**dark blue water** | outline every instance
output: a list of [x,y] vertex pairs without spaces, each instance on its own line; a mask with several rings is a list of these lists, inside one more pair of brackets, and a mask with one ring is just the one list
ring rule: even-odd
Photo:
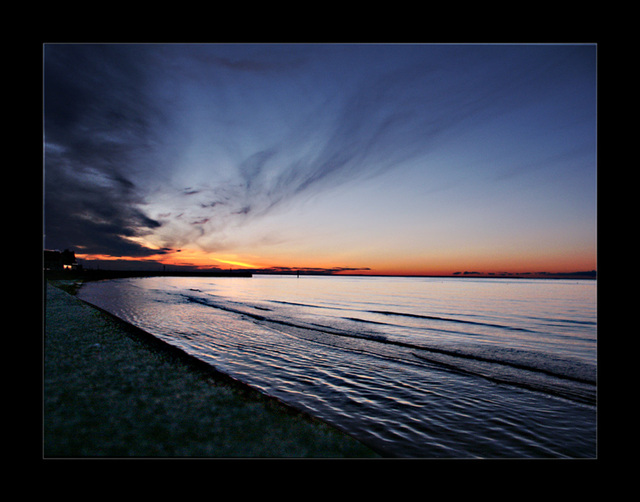
[[179,347],[228,374],[323,419],[389,455],[406,457],[501,458],[591,458],[596,456],[596,281],[347,277],[256,276],[252,278],[136,278],[86,283],[78,296]]

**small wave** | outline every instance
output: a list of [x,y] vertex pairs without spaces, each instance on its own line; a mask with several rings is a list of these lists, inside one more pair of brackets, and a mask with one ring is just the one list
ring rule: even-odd
[[352,317],[342,317],[342,319],[358,322],[371,324],[382,325],[391,325],[388,323],[374,321],[363,319]]
[[338,310],[342,311],[347,310],[354,310],[360,312],[362,310],[346,307],[338,307],[326,305],[320,305],[292,302],[276,300],[266,300],[273,303],[287,305],[298,306],[317,309],[328,310]]
[[273,303],[283,304],[287,305],[300,306],[315,308],[324,308],[317,305],[306,304],[302,303],[291,302],[274,300],[269,300]]
[[[429,320],[480,326],[523,332],[536,332],[527,328],[491,323],[444,317],[426,315],[383,310],[366,310],[363,312],[388,316],[396,316]],[[358,310],[335,307],[274,300],[269,301],[280,304],[298,306],[321,309],[344,310]],[[344,319],[360,322],[379,324],[391,324],[377,321],[373,321],[351,317],[344,317]]]
[[[380,333],[349,331],[337,327],[273,317],[267,317],[248,310],[251,306],[245,305],[246,309],[236,308],[206,299],[189,295],[181,295],[191,302],[245,316],[261,322],[321,333],[325,335],[342,337],[409,349],[416,358],[433,363],[459,373],[475,375],[501,382],[506,381],[495,376],[499,371],[487,372],[488,365],[498,368],[511,368],[582,385],[595,386],[595,377],[587,376],[589,368],[572,368],[548,361],[548,357],[544,355],[537,357],[532,354],[515,351],[507,352],[494,352],[466,351],[429,345],[391,338]],[[492,326],[492,324],[419,315],[382,311],[374,311],[388,315],[397,315]],[[530,383],[526,378],[520,381],[511,379],[507,382],[538,391],[542,389],[539,385]],[[484,364],[483,372],[478,372],[462,361]],[[348,320],[376,324],[386,324],[355,318],[344,317]],[[591,403],[590,398],[578,393],[576,399]],[[561,395],[572,397],[570,390]]]
[[520,373],[514,373],[495,371],[489,371],[482,367],[461,366],[454,361],[448,361],[435,357],[412,352],[412,355],[418,359],[437,366],[445,368],[449,371],[459,374],[479,377],[500,384],[505,384],[562,398],[589,405],[594,405],[596,401],[596,392],[594,383],[578,378],[573,378],[542,370],[529,367],[525,368],[519,365],[505,364],[505,367],[513,367],[533,372],[538,377],[526,378]]
[[[565,368],[560,369],[546,368],[539,364],[522,362],[513,359],[509,359],[495,355],[491,356],[469,353],[465,353],[458,351],[431,347],[427,348],[421,347],[423,351],[464,359],[510,367],[515,369],[528,371],[542,374],[556,378],[591,385],[595,385],[595,378],[590,378],[576,374],[572,374]],[[424,359],[429,359],[424,355],[414,353],[414,356]]]
[[441,317],[418,314],[396,312],[392,311],[376,310],[370,310],[366,312],[377,314],[392,316],[398,316],[423,319],[440,321],[475,325],[491,327],[516,331],[533,332],[525,328],[489,323],[459,319]]
[[564,323],[576,324],[585,325],[596,326],[597,324],[596,322],[590,321],[571,320],[569,319],[561,319],[560,321]]

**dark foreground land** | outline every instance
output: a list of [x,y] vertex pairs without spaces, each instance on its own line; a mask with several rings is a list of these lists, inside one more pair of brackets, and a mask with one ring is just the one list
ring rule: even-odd
[[[349,458],[376,457],[376,453],[349,436],[225,376],[130,325],[86,304],[58,287],[46,284],[44,322],[43,452],[44,458],[81,457],[205,457],[209,458],[308,457]],[[74,284],[56,283],[64,288]]]

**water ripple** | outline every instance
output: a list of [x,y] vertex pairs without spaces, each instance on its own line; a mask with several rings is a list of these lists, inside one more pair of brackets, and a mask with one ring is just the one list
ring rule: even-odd
[[[590,362],[589,350],[594,350],[592,332],[594,326],[587,320],[548,317],[563,329],[549,334],[535,331],[531,317],[543,318],[542,314],[515,316],[493,310],[483,318],[480,310],[464,310],[464,302],[449,299],[448,310],[431,314],[416,312],[418,303],[437,305],[440,299],[430,297],[424,281],[402,281],[401,286],[384,277],[372,284],[407,288],[405,304],[392,306],[391,297],[371,296],[366,303],[352,294],[353,280],[315,281],[315,287],[331,285],[331,292],[289,290],[276,296],[268,279],[242,282],[245,297],[230,294],[230,281],[206,279],[155,278],[87,283],[79,296],[212,364],[219,370],[321,418],[393,457],[586,457],[595,455],[595,365]],[[462,296],[465,281],[448,286]],[[301,282],[280,282],[277,287],[300,287]],[[545,347],[561,347],[557,352],[545,352]],[[515,324],[495,322],[499,317]]]

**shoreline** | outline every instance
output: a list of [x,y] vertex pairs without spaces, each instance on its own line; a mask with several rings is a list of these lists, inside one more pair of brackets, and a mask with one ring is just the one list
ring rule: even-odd
[[94,457],[117,457],[294,458],[368,458],[382,455],[341,430],[241,382],[143,330],[65,291],[77,288],[72,282],[64,284],[46,280],[45,285],[43,428],[43,452],[45,458]]
[[44,271],[44,279],[52,281],[65,280],[90,281],[123,278],[154,277],[240,277],[251,278],[253,273],[241,270],[221,271],[156,271],[134,270],[106,270],[84,269],[82,270],[62,270],[56,271],[48,270]]
[[497,273],[457,272],[452,274],[436,275],[415,275],[405,274],[401,275],[342,273],[331,273],[309,272],[302,269],[298,271],[282,271],[272,272],[260,269],[217,271],[192,271],[186,270],[176,271],[113,270],[81,269],[83,270],[44,270],[44,280],[68,280],[91,281],[122,278],[155,277],[235,277],[250,278],[256,275],[281,275],[299,277],[310,276],[333,277],[392,277],[425,278],[488,279],[534,279],[557,280],[597,280],[597,271],[557,273]]

